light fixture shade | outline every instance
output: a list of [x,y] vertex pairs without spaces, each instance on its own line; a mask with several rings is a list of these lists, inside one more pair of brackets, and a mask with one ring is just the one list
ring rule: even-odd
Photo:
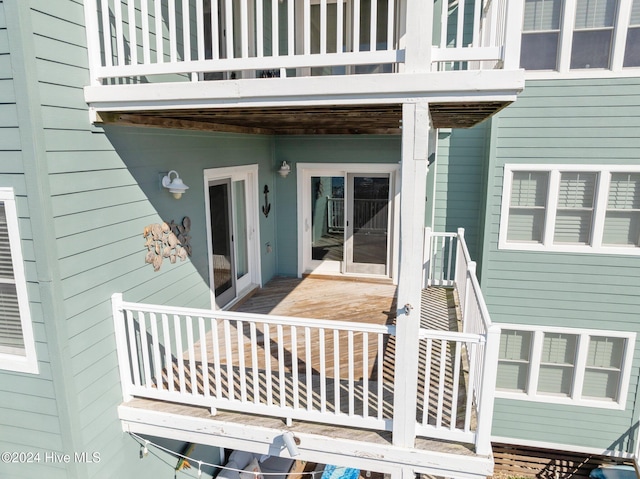
[[282,163],[279,169],[278,170],[279,175],[284,178],[286,178],[291,171],[291,167],[286,161],[282,161]]
[[[170,193],[172,193],[175,199],[180,199],[182,195],[189,187],[185,185],[175,170],[171,170],[167,175],[163,177],[162,182],[162,186],[168,189]],[[176,175],[175,176],[172,181],[171,177],[172,173]]]

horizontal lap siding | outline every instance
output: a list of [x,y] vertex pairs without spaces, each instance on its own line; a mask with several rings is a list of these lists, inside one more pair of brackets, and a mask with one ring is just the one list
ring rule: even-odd
[[[640,256],[549,253],[497,250],[504,163],[562,164],[640,164],[640,78],[619,79],[528,82],[526,89],[516,103],[499,114],[493,140],[495,168],[489,182],[485,251],[482,272],[482,288],[493,320],[498,322],[640,332],[638,281]],[[493,435],[603,449],[631,451],[637,424],[633,411],[640,367],[640,348],[636,346],[627,406],[624,411],[500,399],[496,401]]]
[[486,147],[489,123],[485,122],[471,129],[454,129],[449,133],[440,132],[439,136],[436,163],[431,165],[430,169],[436,169],[435,214],[434,226],[436,231],[455,232],[459,228],[465,228],[465,236],[472,258],[477,261],[479,248],[481,226],[481,213],[487,156]]
[[39,370],[39,374],[22,374],[0,370],[0,451],[40,453],[41,461],[28,464],[0,464],[0,477],[34,477],[63,478],[67,476],[64,465],[45,463],[44,454],[48,452],[62,452],[62,442],[48,349],[44,325],[45,317],[41,303],[33,241],[31,230],[29,208],[18,117],[18,108],[16,96],[11,58],[11,51],[15,54],[20,49],[15,46],[10,50],[8,27],[15,20],[6,18],[4,2],[0,0],[0,187],[9,186],[15,188],[22,252],[26,276],[30,310],[33,326]]
[[[139,461],[134,441],[123,435],[116,411],[122,397],[116,354],[110,298],[113,293],[123,292],[126,300],[205,308],[210,308],[203,169],[259,163],[259,185],[268,184],[273,191],[272,141],[269,137],[150,129],[91,126],[82,90],[89,82],[83,6],[81,0],[33,0],[31,10],[45,146],[47,151],[53,223],[66,319],[67,346],[71,359],[68,372],[72,376],[83,446],[86,451],[102,453],[100,464],[87,465],[89,477],[156,477],[168,468],[159,461]],[[166,220],[182,221],[184,216],[191,217],[193,257],[172,265],[166,260],[158,273],[144,261],[146,251],[142,234],[144,226]],[[190,190],[177,202],[160,184],[161,173],[176,169]],[[274,217],[261,218],[261,240],[274,242]]]

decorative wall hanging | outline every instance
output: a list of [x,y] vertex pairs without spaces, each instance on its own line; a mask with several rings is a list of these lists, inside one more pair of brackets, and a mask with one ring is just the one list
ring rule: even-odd
[[265,204],[262,207],[262,211],[266,218],[268,215],[270,211],[271,206],[269,202],[268,201],[268,196],[269,190],[268,185],[264,185],[264,192],[263,190]]
[[187,256],[191,256],[192,252],[189,233],[191,224],[190,218],[185,216],[180,224],[176,224],[173,220],[159,224],[152,224],[145,227],[143,233],[145,240],[145,246],[148,250],[145,258],[145,262],[153,265],[154,271],[158,272],[165,257],[168,258],[171,263],[175,263],[179,257],[183,262]]

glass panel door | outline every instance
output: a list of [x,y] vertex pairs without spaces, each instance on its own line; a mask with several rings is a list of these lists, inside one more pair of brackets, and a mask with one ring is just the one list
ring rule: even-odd
[[212,248],[213,286],[216,305],[221,308],[236,297],[236,278],[233,240],[231,198],[231,183],[230,179],[215,181],[209,184],[209,192]]
[[390,174],[371,174],[367,175],[350,173],[348,179],[346,238],[346,272],[353,273],[384,275],[388,274],[387,269],[389,253],[389,245],[388,236],[389,230]]
[[344,233],[345,221],[344,212],[345,208],[344,201],[344,176],[312,176],[311,181],[311,221],[312,225],[311,238],[311,254],[312,260],[321,261],[335,261],[342,262],[344,255]]

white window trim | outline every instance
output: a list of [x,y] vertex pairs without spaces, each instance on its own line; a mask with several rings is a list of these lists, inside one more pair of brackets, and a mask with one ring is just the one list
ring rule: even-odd
[[560,35],[558,49],[557,70],[525,70],[525,79],[561,79],[594,78],[629,77],[637,77],[640,73],[640,67],[623,67],[627,34],[631,16],[632,0],[619,0],[614,26],[609,68],[587,69],[570,69],[570,61],[575,20],[575,12],[578,0],[565,0],[561,12]]
[[[499,323],[502,330],[528,331],[533,333],[531,352],[529,363],[529,375],[525,392],[496,389],[496,397],[507,399],[525,400],[529,401],[622,410],[626,409],[636,336],[636,332],[628,332],[585,329],[577,329],[558,327],[527,325],[509,324]],[[622,338],[626,340],[625,349],[622,360],[618,390],[617,401],[604,399],[582,398],[582,390],[589,343],[588,339],[592,336],[599,336],[615,338]],[[578,336],[574,378],[572,386],[572,393],[570,397],[537,392],[538,371],[540,367],[542,350],[542,342],[544,333],[552,333],[569,334]]]
[[25,356],[4,353],[0,353],[0,369],[9,370],[19,372],[38,374],[38,367],[32,323],[28,299],[26,281],[23,258],[21,248],[21,243],[15,197],[13,188],[3,186],[0,190],[0,201],[4,204],[7,221],[10,247],[14,277],[17,294],[25,352]]
[[[610,178],[612,173],[626,172],[635,173],[640,172],[640,165],[567,165],[561,164],[553,165],[531,164],[505,164],[504,169],[499,237],[498,249],[511,250],[573,253],[607,254],[630,255],[640,255],[640,247],[634,246],[613,246],[603,245],[602,241],[609,189]],[[594,206],[594,212],[591,235],[592,240],[590,245],[570,244],[553,244],[555,216],[557,210],[559,177],[561,172],[593,172],[598,173]],[[507,241],[507,234],[513,173],[520,171],[536,171],[549,172],[549,184],[547,194],[544,235],[542,243],[532,243]]]

